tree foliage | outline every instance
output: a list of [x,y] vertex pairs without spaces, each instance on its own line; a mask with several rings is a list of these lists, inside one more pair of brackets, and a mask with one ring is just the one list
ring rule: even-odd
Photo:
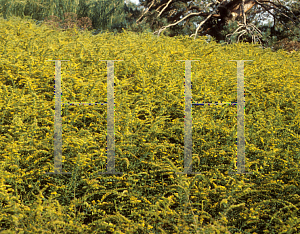
[[[79,0],[79,2],[72,0],[67,1],[55,0],[43,0],[45,1],[27,0],[23,1],[19,0],[12,1],[6,0],[0,0],[0,12],[5,19],[15,16],[23,18],[29,16],[40,23],[48,22],[48,23],[59,29],[64,28],[72,21],[73,23],[84,20],[88,26],[92,21],[92,27],[88,28],[100,31],[114,31],[121,32],[123,28],[131,28],[131,25],[142,11],[133,3],[124,3],[124,0]],[[147,27],[139,25],[132,26],[132,31],[140,32],[145,31]],[[79,25],[83,25],[82,21]]]
[[125,17],[126,15],[124,7],[124,0],[114,0],[90,1],[80,0],[77,7],[78,17],[90,17],[93,23],[93,28],[97,28],[101,30],[101,31],[119,29],[119,27],[126,27],[127,21]]
[[278,25],[278,30],[275,30],[275,27],[271,27],[271,31],[276,35],[278,40],[275,44],[274,42],[274,50],[283,49],[290,52],[293,50],[297,50],[296,51],[300,49],[300,41],[298,36],[296,36],[300,34],[299,28],[299,24],[294,25],[294,24],[288,19],[293,17],[294,14],[299,20],[300,14],[300,6],[299,2],[296,1],[289,4],[288,4],[293,14],[291,12],[287,12],[287,17],[283,16],[285,15],[280,15],[278,20],[284,22],[285,24]]
[[15,1],[7,0],[0,0],[1,13],[5,19],[6,19],[12,16],[15,16],[23,18],[25,16],[31,16],[32,18],[40,21],[44,19],[45,17],[53,15],[57,16],[60,18],[64,18],[64,13],[68,12],[72,12],[77,13],[75,12],[76,4],[75,0],[64,1],[58,0],[47,0],[43,1],[27,0],[24,1],[20,0],[13,0]]

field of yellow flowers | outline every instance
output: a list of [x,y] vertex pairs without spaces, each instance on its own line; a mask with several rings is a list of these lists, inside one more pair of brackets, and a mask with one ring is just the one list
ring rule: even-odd
[[[168,233],[300,233],[299,120],[299,53],[273,52],[269,49],[264,50],[255,45],[242,43],[222,46],[214,42],[208,43],[201,36],[197,39],[186,37],[169,38],[164,36],[157,37],[147,33],[137,34],[125,31],[116,35],[105,33],[94,36],[72,29],[61,32],[17,18],[9,21],[0,18],[0,109],[0,174],[0,233],[9,233]],[[232,175],[227,172],[235,170],[236,151],[237,113],[236,106],[192,106],[193,122],[193,171],[202,173],[197,175],[174,174],[184,170],[184,90],[185,62],[175,60],[200,60],[192,62],[192,100],[199,103],[216,102],[237,102],[237,64],[228,60],[254,60],[244,64],[245,90],[245,110],[246,170],[254,173]],[[115,168],[124,175],[98,175],[106,169],[107,105],[78,106],[62,105],[63,170],[71,174],[45,175],[53,169],[54,84],[55,62],[45,60],[70,60],[61,62],[62,102],[107,102],[107,63],[99,60],[123,60],[114,63],[114,76]]]

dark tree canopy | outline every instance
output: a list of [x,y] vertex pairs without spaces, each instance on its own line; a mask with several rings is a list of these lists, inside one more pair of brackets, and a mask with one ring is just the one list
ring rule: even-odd
[[[204,1],[172,0],[140,0],[141,4],[144,8],[143,12],[136,21],[137,24],[149,23],[150,27],[154,34],[160,35],[164,31],[166,36],[187,35],[194,36],[194,40],[198,36],[210,35],[218,42],[237,42],[241,40],[254,43],[258,42],[263,46],[268,47],[284,37],[289,37],[293,36],[293,40],[300,40],[300,33],[299,6],[299,2],[271,0],[208,0]],[[258,26],[258,22],[265,18],[260,14],[268,12],[273,18],[273,25],[266,25]],[[258,15],[261,17],[257,20]]]

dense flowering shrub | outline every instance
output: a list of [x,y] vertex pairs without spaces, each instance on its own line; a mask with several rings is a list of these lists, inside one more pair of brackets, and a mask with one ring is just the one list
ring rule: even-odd
[[92,29],[92,23],[89,17],[83,17],[79,19],[77,19],[77,14],[69,12],[68,13],[64,13],[64,17],[65,19],[63,21],[58,18],[60,17],[54,16],[46,17],[44,23],[49,26],[55,28],[56,30],[60,30],[64,31],[67,29],[72,28],[75,26],[77,26],[80,30],[91,29]]

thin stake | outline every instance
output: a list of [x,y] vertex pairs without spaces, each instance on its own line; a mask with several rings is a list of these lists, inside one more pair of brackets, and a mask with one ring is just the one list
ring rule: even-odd
[[244,125],[244,114],[245,106],[244,85],[244,61],[254,61],[252,60],[228,60],[231,61],[237,61],[237,172],[229,172],[229,174],[253,174],[253,172],[245,172],[245,146]]
[[114,61],[124,61],[122,60],[99,60],[102,61],[107,61],[107,171],[105,172],[101,172],[98,174],[124,174],[121,172],[116,172],[115,169],[115,148],[114,127]]
[[54,172],[44,172],[47,174],[70,174],[72,173],[66,172],[62,172],[62,127],[61,106],[61,97],[62,93],[61,88],[61,61],[70,61],[68,60],[45,60],[48,61],[55,61],[55,92],[54,90],[55,96],[55,106],[54,127]]
[[176,174],[202,174],[199,172],[192,172],[192,120],[192,116],[191,109],[192,105],[191,100],[192,100],[191,87],[191,61],[201,61],[199,60],[176,60],[179,61],[185,61],[185,110],[184,131],[185,132],[184,139],[184,172],[176,172]]

